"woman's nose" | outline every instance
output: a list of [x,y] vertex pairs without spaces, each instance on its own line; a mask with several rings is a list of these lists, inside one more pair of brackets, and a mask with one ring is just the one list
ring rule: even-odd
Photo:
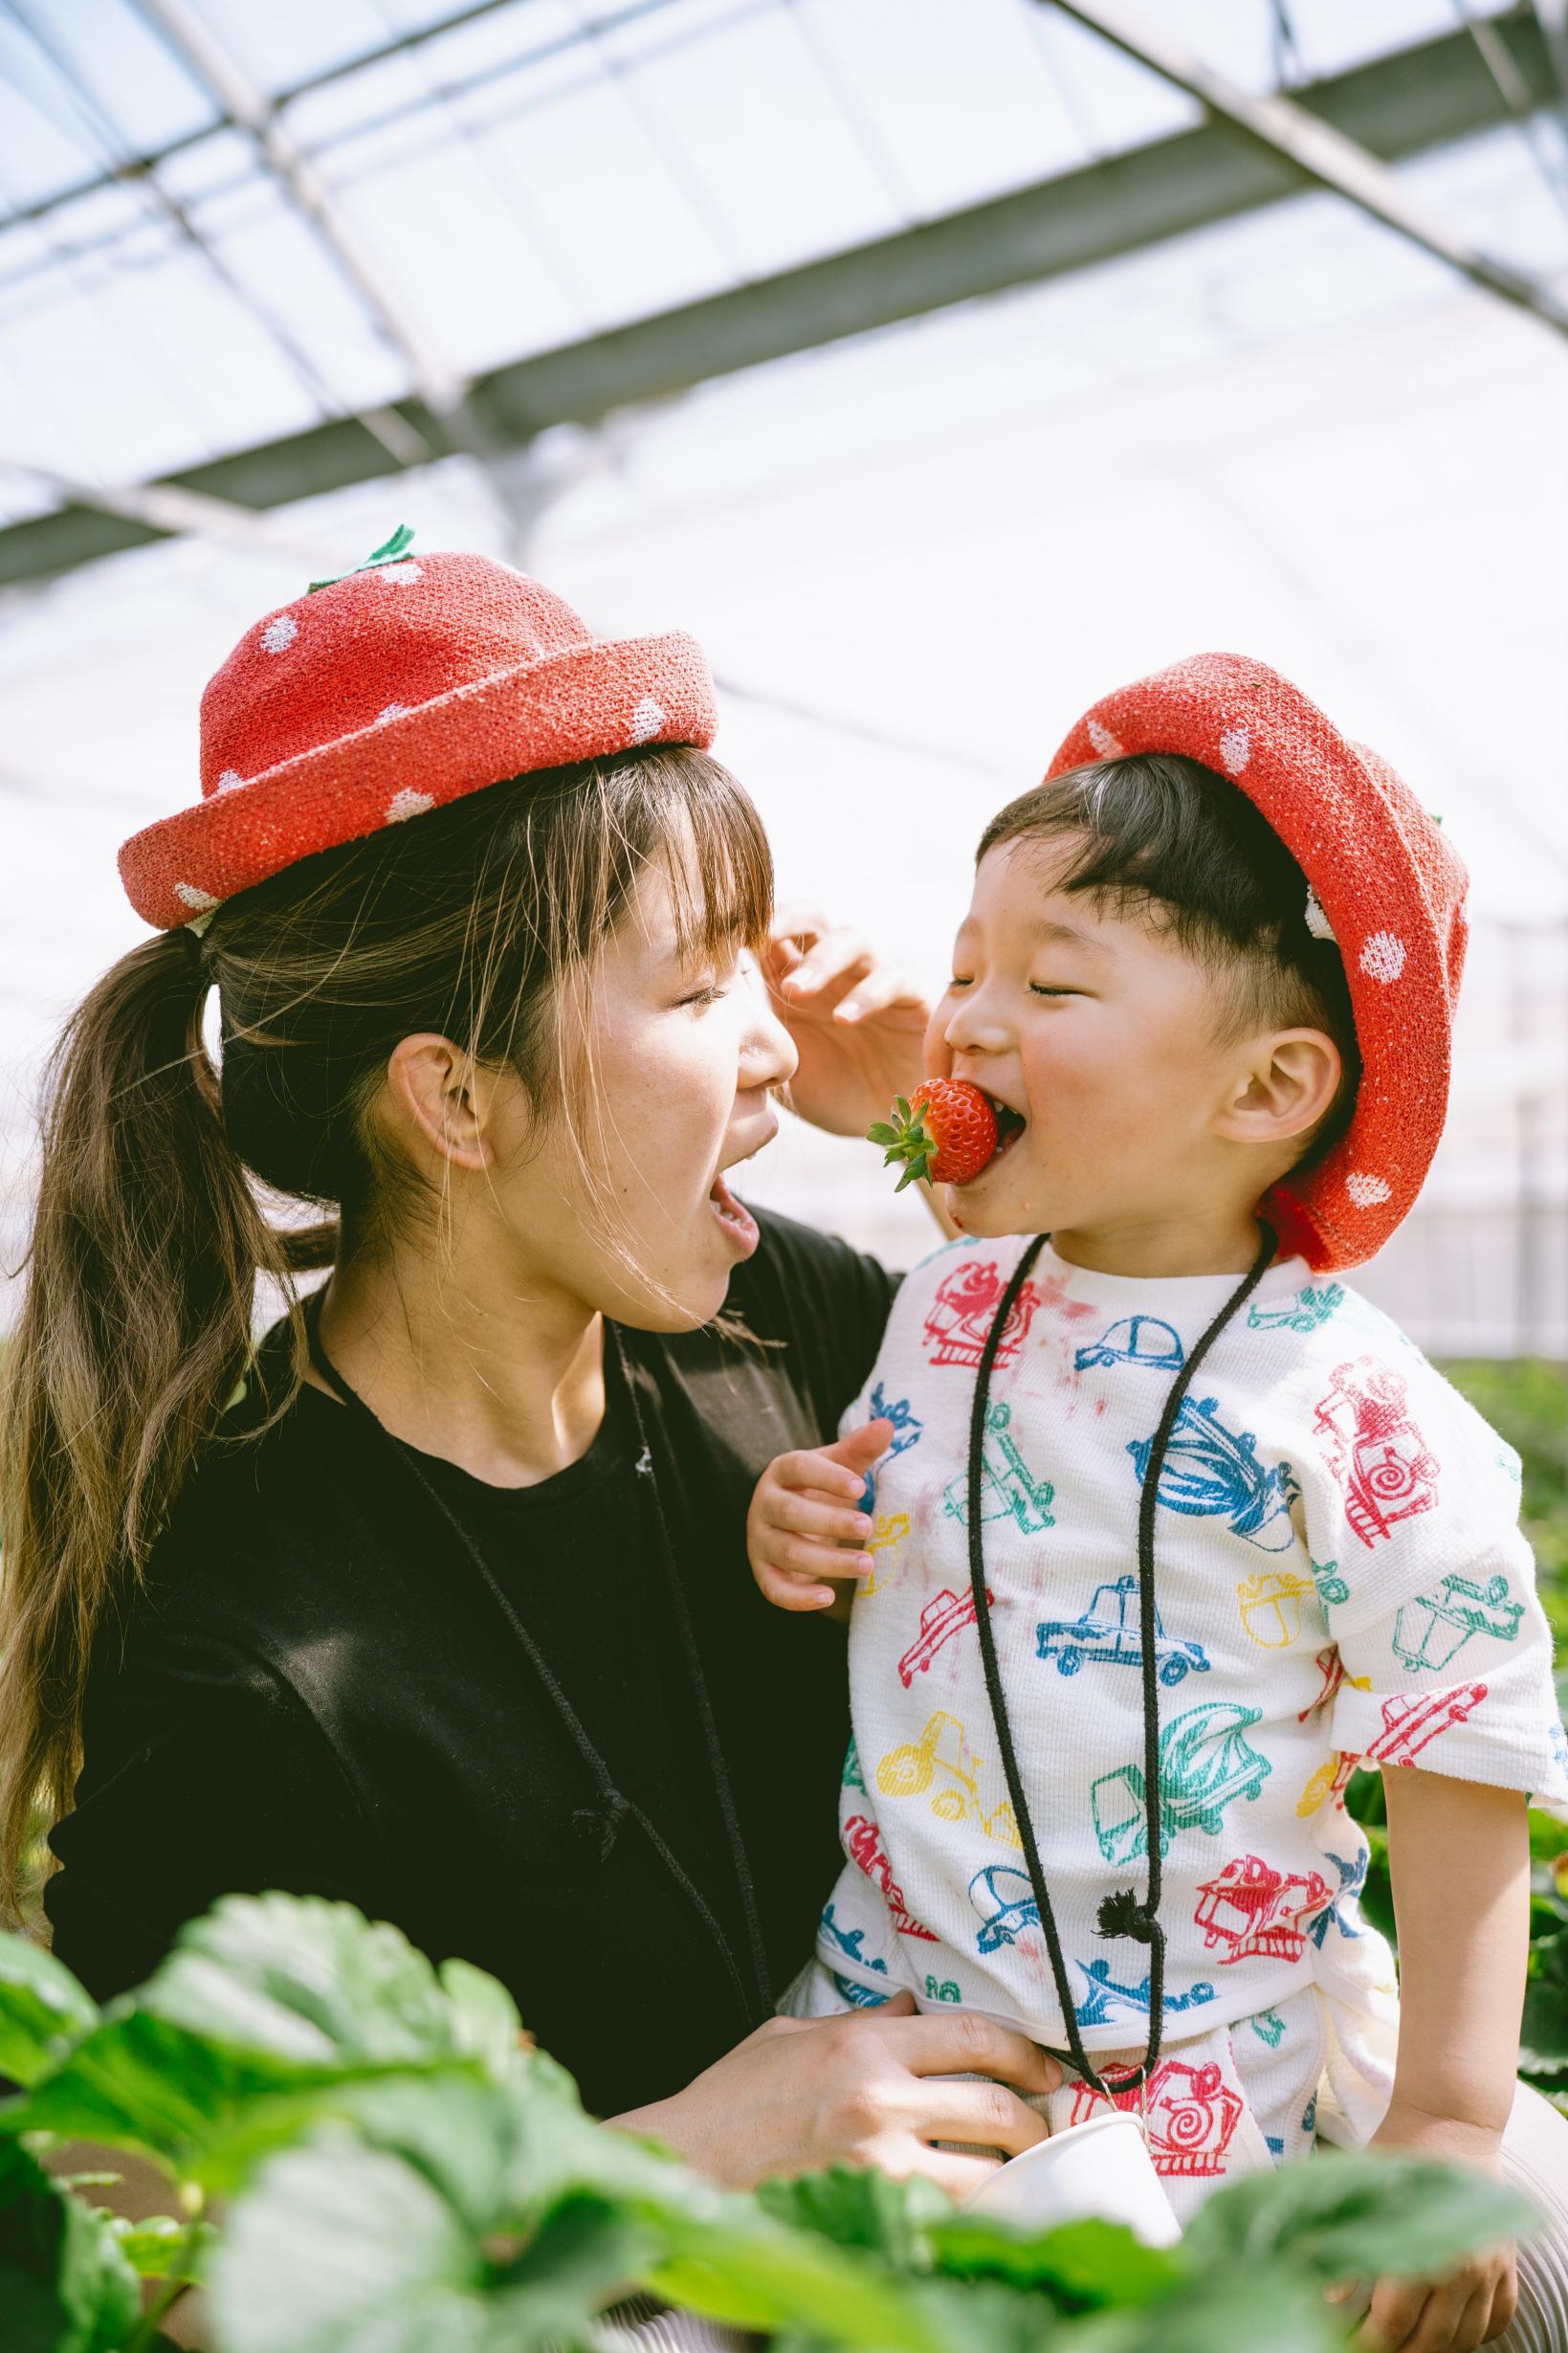
[[745,1088],[771,1089],[786,1084],[796,1072],[800,1056],[790,1034],[767,1002],[759,996],[741,1057],[741,1085]]

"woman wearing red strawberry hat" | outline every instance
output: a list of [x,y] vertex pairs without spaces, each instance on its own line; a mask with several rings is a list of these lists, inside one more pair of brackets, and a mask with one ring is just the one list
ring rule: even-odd
[[[835,1241],[740,1207],[728,1175],[774,1132],[773,1093],[793,1077],[798,1110],[847,1134],[917,1077],[924,1011],[850,935],[770,940],[770,854],[751,803],[708,753],[715,709],[702,653],[682,634],[603,642],[539,583],[475,555],[407,556],[401,543],[248,630],[202,701],[202,798],[125,843],[121,873],[153,935],[109,969],[72,1019],[54,1060],[29,1290],[8,1357],[0,1502],[8,1551],[0,1710],[9,1890],[40,1789],[58,1868],[46,1892],[57,1952],[102,1997],[144,1977],[182,1923],[227,1891],[274,1888],[342,1898],[496,1973],[600,2113],[629,2113],[729,2181],[869,2153],[894,2170],[975,2167],[930,2142],[1027,2146],[1043,2130],[1021,2098],[999,2121],[996,2087],[932,2080],[977,2065],[1024,2093],[1056,2078],[1035,2047],[999,2029],[983,2053],[942,2019],[772,2020],[821,1898],[848,1720],[839,1630],[769,1610],[744,1574],[746,1508],[758,1473],[782,1448],[828,1438],[872,1363],[892,1292],[882,1269]],[[284,1316],[252,1347],[257,1276],[282,1291]],[[325,1210],[324,1223],[274,1225],[266,1194]],[[202,1010],[218,990],[221,1074],[202,1045]],[[300,1308],[296,1275],[329,1265],[330,1282]],[[763,957],[772,999],[743,977],[745,947]]]

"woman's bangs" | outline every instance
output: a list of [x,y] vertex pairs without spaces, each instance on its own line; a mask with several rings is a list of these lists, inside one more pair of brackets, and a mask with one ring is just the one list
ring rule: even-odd
[[771,853],[760,817],[743,788],[719,764],[698,752],[684,749],[678,754],[679,777],[666,806],[671,823],[665,836],[665,855],[671,878],[679,954],[717,959],[741,945],[761,954],[765,947],[773,914],[774,883]]

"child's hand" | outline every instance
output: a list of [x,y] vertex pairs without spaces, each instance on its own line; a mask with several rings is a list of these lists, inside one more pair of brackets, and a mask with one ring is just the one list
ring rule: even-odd
[[830,1446],[786,1454],[775,1459],[757,1485],[747,1521],[748,1553],[759,1588],[776,1607],[794,1611],[827,1609],[838,1598],[836,1588],[821,1580],[864,1578],[875,1564],[865,1546],[873,1527],[870,1517],[855,1507],[865,1494],[866,1475],[894,1440],[894,1424],[883,1418],[870,1422]]
[[[1354,2342],[1367,2353],[1469,2353],[1500,2336],[1513,2317],[1517,2301],[1515,2249],[1511,2241],[1472,2253],[1437,2278],[1382,2277],[1376,2282],[1364,2321]],[[1425,2156],[1450,2163],[1468,2164],[1500,2178],[1495,2136],[1483,2136],[1467,2126],[1405,2113],[1396,2101],[1369,2145],[1392,2153]]]

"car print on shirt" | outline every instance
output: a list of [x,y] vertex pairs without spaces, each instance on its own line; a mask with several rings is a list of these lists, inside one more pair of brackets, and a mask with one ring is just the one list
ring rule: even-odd
[[[1159,1746],[1162,1855],[1180,1831],[1193,1828],[1219,1836],[1226,1806],[1239,1798],[1255,1801],[1271,1770],[1270,1763],[1246,1740],[1245,1733],[1260,1720],[1261,1711],[1233,1702],[1209,1702],[1182,1713],[1162,1729]],[[1147,1854],[1146,1786],[1141,1766],[1134,1762],[1101,1777],[1093,1784],[1092,1802],[1096,1839],[1108,1863],[1122,1864]]]
[[[1158,1500],[1168,1509],[1188,1516],[1226,1518],[1233,1532],[1269,1553],[1289,1550],[1297,1541],[1290,1515],[1300,1490],[1288,1461],[1265,1468],[1256,1461],[1256,1438],[1252,1432],[1231,1433],[1219,1419],[1218,1400],[1210,1396],[1195,1403],[1190,1397],[1182,1401],[1159,1479]],[[1146,1477],[1153,1446],[1153,1439],[1128,1442],[1139,1486]]]
[[[950,1640],[976,1622],[976,1609],[972,1590],[960,1595],[945,1588],[922,1609],[918,1636],[897,1662],[897,1672],[905,1689],[911,1688],[916,1674],[928,1672],[935,1654]],[[988,1587],[984,1591],[988,1606],[994,1598]]]
[[1138,1314],[1111,1324],[1098,1341],[1080,1346],[1075,1353],[1075,1367],[1078,1371],[1122,1364],[1146,1369],[1179,1371],[1185,1362],[1181,1337],[1173,1326],[1159,1318]]
[[1308,1285],[1286,1300],[1265,1304],[1255,1303],[1248,1306],[1248,1324],[1250,1329],[1283,1329],[1308,1337],[1329,1321],[1342,1303],[1346,1295],[1343,1287],[1336,1282],[1321,1286]]
[[1026,1874],[1011,1866],[995,1864],[984,1867],[969,1880],[969,1899],[982,1919],[976,1944],[981,1955],[987,1955],[1004,1946],[1012,1946],[1027,1928],[1040,1925],[1040,1915],[1030,1882]]
[[891,1863],[883,1846],[877,1825],[865,1815],[853,1814],[845,1819],[842,1835],[845,1849],[857,1867],[881,1889],[893,1923],[899,1934],[922,1941],[939,1942],[935,1935],[909,1912],[902,1890],[894,1877]]
[[1475,1682],[1434,1692],[1394,1695],[1383,1701],[1381,1709],[1384,1729],[1367,1746],[1363,1759],[1382,1765],[1412,1765],[1417,1756],[1446,1732],[1463,1723],[1487,1698],[1487,1684]]
[[[985,1523],[1011,1517],[1020,1534],[1036,1534],[1055,1524],[1049,1507],[1054,1498],[1054,1485],[1031,1471],[1011,1432],[1011,1408],[1006,1402],[989,1405],[985,1416],[985,1436],[982,1454],[982,1519]],[[968,1471],[959,1474],[944,1489],[944,1512],[966,1527],[968,1523]]]
[[1402,1375],[1368,1355],[1336,1367],[1332,1388],[1314,1407],[1314,1425],[1328,1464],[1344,1492],[1346,1518],[1353,1532],[1368,1549],[1389,1537],[1396,1523],[1435,1507],[1438,1498],[1437,1482],[1441,1467],[1407,1410],[1407,1383]]
[[875,1771],[879,1793],[894,1800],[935,1791],[930,1797],[930,1810],[939,1819],[953,1824],[971,1823],[999,1843],[1023,1851],[1012,1809],[1007,1799],[987,1808],[982,1790],[982,1764],[969,1744],[964,1723],[941,1709],[931,1715],[917,1742],[896,1746],[884,1755]]
[[1403,1665],[1416,1673],[1442,1669],[1478,1632],[1510,1644],[1515,1640],[1524,1612],[1523,1605],[1512,1599],[1507,1576],[1499,1572],[1483,1585],[1460,1575],[1447,1574],[1437,1594],[1419,1595],[1399,1609],[1392,1646]]
[[[1074,1621],[1042,1621],[1037,1628],[1037,1656],[1043,1661],[1054,1657],[1060,1676],[1073,1676],[1086,1661],[1141,1666],[1143,1654],[1138,1623],[1138,1580],[1129,1574],[1096,1587],[1088,1610]],[[1156,1654],[1159,1681],[1172,1688],[1190,1673],[1208,1673],[1210,1660],[1199,1643],[1166,1637],[1157,1608],[1155,1614]]]
[[[930,1345],[929,1363],[934,1366],[953,1365],[978,1369],[994,1317],[1007,1285],[995,1262],[967,1261],[945,1276],[928,1310],[923,1333]],[[997,1348],[995,1365],[1002,1369],[1017,1355],[1042,1300],[1037,1285],[1026,1279],[1014,1300]]]
[[1222,1945],[1221,1966],[1255,1958],[1297,1963],[1303,1958],[1315,1918],[1326,1911],[1332,1898],[1328,1883],[1318,1872],[1304,1875],[1280,1872],[1256,1854],[1248,1854],[1231,1859],[1215,1877],[1201,1884],[1193,1923],[1203,1930],[1205,1951]]

